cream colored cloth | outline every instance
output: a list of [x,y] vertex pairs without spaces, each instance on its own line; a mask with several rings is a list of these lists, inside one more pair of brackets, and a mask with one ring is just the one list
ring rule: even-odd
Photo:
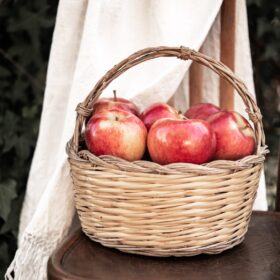
[[[49,63],[43,109],[38,140],[30,172],[20,224],[19,247],[15,257],[6,274],[6,279],[24,279],[35,280],[46,279],[46,264],[50,255],[68,231],[74,215],[72,184],[65,152],[66,143],[73,133],[75,118],[75,106],[83,100],[100,77],[115,64],[132,53],[143,48],[162,45],[173,46],[184,45],[198,50],[201,46],[204,53],[219,59],[220,13],[221,0],[206,1],[202,0],[112,0],[60,0]],[[172,101],[180,110],[185,110],[188,105],[188,69],[191,63],[174,59],[160,58],[137,66],[120,77],[104,92],[103,96],[110,96],[113,89],[117,89],[119,95],[133,100],[142,108],[156,101]],[[245,1],[237,0],[236,73],[246,82],[251,92],[254,93]],[[204,101],[218,102],[218,78],[208,70],[204,75]],[[255,205],[257,209],[267,210],[264,181],[262,181]],[[245,113],[240,99],[236,97],[236,110]],[[15,277],[10,276],[13,269]]]

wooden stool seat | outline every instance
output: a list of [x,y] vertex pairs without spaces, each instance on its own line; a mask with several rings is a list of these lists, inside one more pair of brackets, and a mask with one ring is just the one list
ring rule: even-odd
[[250,224],[249,229],[244,242],[240,245],[219,255],[202,255],[194,257],[168,258],[146,257],[123,253],[114,249],[106,248],[88,239],[80,230],[66,240],[64,244],[55,252],[49,261],[48,266],[48,280],[55,280],[141,280],[177,280],[190,279],[201,280],[205,279],[234,280],[248,280],[252,279],[257,280],[265,280],[280,279],[280,213],[264,212],[254,212]]

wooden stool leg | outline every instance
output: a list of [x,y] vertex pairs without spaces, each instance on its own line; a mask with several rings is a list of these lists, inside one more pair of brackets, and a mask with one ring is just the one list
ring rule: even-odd
[[203,70],[201,65],[197,63],[192,63],[191,68],[190,66],[189,81],[189,95],[190,93],[189,99],[190,97],[189,102],[190,106],[192,106],[201,102],[202,102],[202,92],[203,74]]
[[[224,0],[221,10],[221,34],[220,43],[221,45],[220,50],[221,48],[220,60],[225,64],[232,70],[234,71],[235,65],[235,31],[236,19],[235,21],[236,13],[236,0]],[[234,88],[227,82],[221,78],[220,81],[220,106],[224,109],[233,110],[234,106],[234,98],[233,94]]]

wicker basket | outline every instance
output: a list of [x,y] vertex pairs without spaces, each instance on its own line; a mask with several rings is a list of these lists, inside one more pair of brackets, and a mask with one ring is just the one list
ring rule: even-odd
[[[101,78],[85,100],[77,106],[77,117],[74,135],[67,145],[67,149],[74,186],[75,202],[83,230],[88,237],[106,246],[116,248],[122,251],[137,254],[156,256],[190,256],[203,253],[210,254],[219,253],[238,244],[242,241],[247,230],[265,156],[267,152],[260,112],[255,102],[242,81],[238,79],[232,71],[220,62],[200,53],[185,47],[176,48],[166,47],[144,49],[135,53],[116,65]],[[249,156],[237,161],[218,160],[202,165],[183,163],[170,164],[164,166],[148,161],[140,161],[130,162],[111,156],[104,156],[96,157],[84,148],[82,132],[87,117],[91,114],[93,105],[99,97],[103,90],[116,78],[130,68],[142,62],[159,57],[175,57],[185,60],[192,60],[206,66],[228,81],[237,91],[245,103],[250,120],[253,122],[257,144],[256,154]]]

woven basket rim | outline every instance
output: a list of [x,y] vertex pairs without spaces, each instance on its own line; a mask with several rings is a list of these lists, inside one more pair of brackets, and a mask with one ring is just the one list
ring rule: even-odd
[[[182,46],[180,47],[164,47],[146,48],[131,55],[116,65],[110,70],[100,79],[84,101],[78,104],[76,109],[77,113],[76,123],[73,137],[67,143],[66,149],[69,159],[76,160],[83,162],[89,162],[96,166],[126,171],[162,174],[179,174],[189,172],[196,174],[218,174],[246,168],[250,168],[255,165],[263,163],[265,156],[268,152],[267,146],[265,144],[265,138],[262,121],[262,116],[258,107],[253,97],[249,92],[245,84],[226,66],[222,63],[212,58],[194,50]],[[87,150],[79,150],[79,144],[81,140],[82,130],[87,118],[92,112],[93,105],[107,86],[115,79],[123,73],[134,66],[145,61],[161,57],[176,57],[183,60],[192,60],[209,68],[228,81],[235,89],[242,99],[246,107],[246,111],[253,124],[257,145],[256,153],[236,161],[228,160],[216,160],[201,165],[189,163],[175,163],[166,165],[162,165],[146,160],[141,160],[130,162],[120,158],[106,155],[102,156],[96,156]]]
[[207,174],[223,174],[248,168],[252,168],[255,164],[261,164],[265,161],[265,156],[268,152],[267,148],[263,147],[259,155],[253,155],[247,156],[239,160],[215,160],[204,164],[182,163],[174,163],[165,165],[161,165],[151,161],[145,160],[140,160],[131,162],[117,157],[105,155],[101,156],[96,156],[87,150],[82,150],[76,153],[71,149],[71,144],[69,140],[66,150],[70,160],[76,160],[80,162],[89,162],[94,165],[101,167],[130,172],[152,173],[159,174],[185,174],[186,172],[200,175]]

